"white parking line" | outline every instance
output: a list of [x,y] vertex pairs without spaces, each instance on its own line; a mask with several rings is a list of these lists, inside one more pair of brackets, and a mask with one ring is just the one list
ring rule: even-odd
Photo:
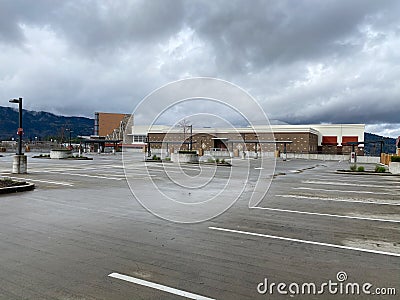
[[209,229],[214,230],[241,234],[260,237],[268,238],[287,241],[314,245],[321,246],[329,247],[355,251],[371,253],[390,256],[400,257],[400,253],[387,252],[369,249],[359,248],[341,245],[326,243],[307,240],[297,239],[270,235],[251,232],[245,231],[235,230],[217,227],[208,227]]
[[384,195],[388,195],[399,196],[399,193],[395,193],[381,192],[378,193],[373,191],[369,191],[351,190],[341,190],[323,189],[317,188],[299,187],[292,187],[292,189],[299,190],[311,190],[316,191],[333,192],[348,193],[365,194]]
[[58,173],[60,174],[76,176],[84,177],[95,178],[102,179],[119,180],[123,180],[126,178],[121,178],[111,177],[95,175],[84,174],[68,173]]
[[359,182],[363,183],[367,182],[376,183],[377,181],[382,182],[388,182],[393,183],[398,182],[400,181],[400,177],[390,176],[378,176],[374,175],[368,176],[362,175],[355,177],[354,175],[336,174],[312,174],[309,179],[321,180],[334,178],[335,181],[342,181],[349,182],[347,181],[355,182]]
[[[398,188],[397,187],[393,187],[386,185],[380,185],[364,184],[354,183],[344,182],[340,182],[340,184],[338,185],[344,186],[352,186],[371,187],[378,188],[395,189],[397,190]],[[312,184],[331,185],[336,185],[337,187],[338,183],[339,182],[322,181],[308,180],[304,180],[306,181],[302,181],[302,183]]]
[[304,199],[314,200],[321,201],[329,201],[340,202],[359,203],[366,204],[383,205],[396,206],[400,206],[400,203],[381,202],[373,200],[366,201],[358,200],[343,199],[337,198],[324,198],[312,196],[296,195],[274,195],[277,197],[289,198]]
[[196,294],[173,288],[163,285],[144,280],[114,272],[108,275],[110,277],[118,279],[137,284],[155,289],[172,294],[173,294],[190,299],[205,300],[215,300],[215,299]]
[[334,176],[335,180],[340,180],[363,181],[371,182],[382,181],[384,182],[389,181],[400,181],[400,177],[396,176],[385,176],[369,175],[371,176],[365,175],[361,175],[357,176],[351,175],[331,173],[327,173],[325,174],[311,174],[310,177],[317,179],[334,178],[331,176]]
[[321,213],[303,211],[299,211],[283,209],[272,208],[258,207],[251,207],[249,208],[256,209],[283,212],[289,213],[293,213],[309,215],[325,216],[332,217],[340,218],[355,219],[359,220],[376,221],[381,222],[396,223],[400,223],[400,220],[394,220],[386,219],[374,218],[360,217],[344,215],[340,215]]
[[[55,173],[63,175],[79,176],[82,177],[96,178],[101,179],[119,180],[124,180],[125,178],[126,177],[121,178],[111,177],[95,175],[83,174],[76,173],[60,172],[45,171],[41,171],[41,172],[50,173]],[[39,173],[41,173],[38,171],[34,171]]]
[[151,164],[146,164],[145,167],[151,169],[161,169],[161,170],[165,169],[188,170],[192,170],[197,171],[202,169],[200,168],[209,168],[214,169],[215,167],[215,165],[198,165],[197,167],[188,165],[185,165],[175,166],[168,163],[168,164],[159,165]]
[[74,169],[70,168],[72,169],[45,169],[29,171],[32,173],[55,173],[60,174],[69,172],[73,171],[77,173],[78,174],[91,174],[94,172],[92,171],[100,172],[100,173],[104,171],[107,175],[118,176],[124,176],[122,172],[110,172],[107,170],[103,170],[98,168],[94,168],[93,170],[84,169],[80,169],[78,168]]

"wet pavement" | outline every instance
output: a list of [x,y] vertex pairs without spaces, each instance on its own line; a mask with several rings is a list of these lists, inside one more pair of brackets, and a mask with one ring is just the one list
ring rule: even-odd
[[[388,176],[337,174],[334,170],[350,168],[348,162],[336,162],[305,160],[278,160],[269,192],[256,207],[249,208],[248,202],[258,173],[251,174],[243,194],[226,212],[210,220],[194,224],[178,224],[156,217],[144,208],[133,196],[126,180],[121,154],[93,155],[93,161],[66,161],[28,158],[29,174],[21,175],[10,174],[12,161],[9,153],[0,160],[0,175],[34,182],[37,187],[36,191],[0,196],[0,299],[273,299],[285,299],[291,296],[300,299],[395,299],[399,296],[349,295],[324,293],[320,295],[281,295],[275,289],[274,294],[260,294],[256,287],[267,278],[271,282],[299,283],[310,282],[321,283],[336,279],[338,272],[345,272],[349,278],[345,282],[372,283],[374,293],[376,287],[395,287],[400,294],[400,177]],[[154,189],[153,180],[178,200],[191,199],[172,187],[166,169],[177,178],[204,175],[195,165],[157,164],[145,164],[138,152],[129,163],[129,184],[145,195],[150,190]],[[259,169],[259,160],[246,160],[234,159],[232,168],[218,167],[212,174],[214,180],[222,186],[233,170],[239,175]],[[129,276],[119,278],[111,273]],[[364,165],[372,170],[374,165]]]

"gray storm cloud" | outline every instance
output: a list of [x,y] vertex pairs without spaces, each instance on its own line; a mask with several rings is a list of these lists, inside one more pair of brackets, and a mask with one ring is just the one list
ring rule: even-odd
[[400,82],[400,37],[400,1],[195,1],[162,0],[142,1],[34,1],[2,0],[0,6],[0,105],[7,106],[9,98],[23,96],[28,109],[43,110],[69,115],[93,116],[94,111],[131,112],[144,97],[155,89],[171,81],[194,76],[209,76],[231,81],[251,93],[259,102],[270,118],[290,123],[349,122],[370,124],[366,127],[374,132],[394,136],[400,135],[400,110],[399,106]]

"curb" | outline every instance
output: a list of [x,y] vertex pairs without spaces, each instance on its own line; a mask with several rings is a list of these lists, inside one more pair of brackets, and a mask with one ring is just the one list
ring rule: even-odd
[[0,194],[16,193],[17,192],[31,191],[31,190],[35,189],[35,185],[31,183],[25,183],[25,184],[17,186],[13,186],[0,188]]
[[385,176],[400,176],[399,174],[392,174],[387,172],[385,173],[373,172],[363,171],[365,172],[350,171],[336,170],[335,173],[340,174],[360,175],[368,175]]
[[198,164],[201,165],[211,165],[220,166],[231,167],[232,165],[233,164],[227,163],[218,163],[210,162],[212,163],[206,162],[202,162]]

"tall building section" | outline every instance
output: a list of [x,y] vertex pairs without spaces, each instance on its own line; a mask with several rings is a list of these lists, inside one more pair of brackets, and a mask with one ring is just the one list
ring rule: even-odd
[[124,130],[127,125],[131,115],[129,114],[113,113],[99,112],[95,112],[94,131],[94,136],[100,136],[105,137],[114,135],[122,136],[120,133]]

